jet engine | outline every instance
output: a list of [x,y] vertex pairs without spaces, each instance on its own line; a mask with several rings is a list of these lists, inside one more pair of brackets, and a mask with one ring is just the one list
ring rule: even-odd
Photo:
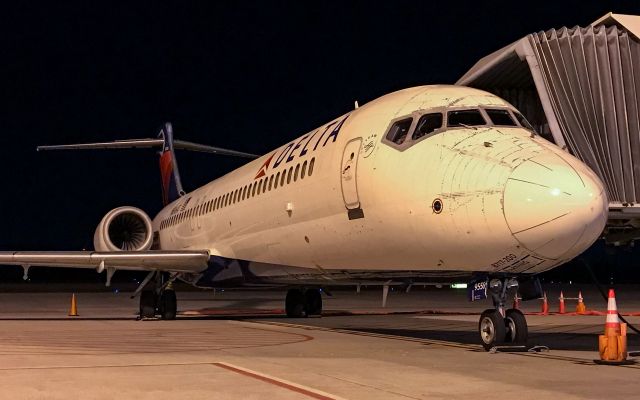
[[135,207],[127,206],[113,209],[104,216],[97,228],[94,235],[94,246],[96,251],[141,251],[148,250],[152,246],[153,238],[152,222],[148,215],[143,211]]

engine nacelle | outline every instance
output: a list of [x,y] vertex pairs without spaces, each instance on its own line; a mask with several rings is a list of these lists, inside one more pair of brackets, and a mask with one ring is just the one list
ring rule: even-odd
[[143,211],[135,207],[127,206],[113,209],[104,216],[97,228],[94,235],[94,246],[96,251],[143,251],[151,248],[153,241],[153,235],[152,222],[148,215]]

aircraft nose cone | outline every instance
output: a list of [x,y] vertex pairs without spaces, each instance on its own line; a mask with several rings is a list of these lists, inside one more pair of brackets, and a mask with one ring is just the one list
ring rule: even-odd
[[505,187],[503,202],[505,219],[514,237],[527,249],[543,257],[553,259],[568,259],[576,256],[588,248],[602,233],[607,219],[608,209],[608,202],[603,184],[595,174],[584,164],[570,155],[562,156],[550,152],[530,159],[517,167],[510,176]]

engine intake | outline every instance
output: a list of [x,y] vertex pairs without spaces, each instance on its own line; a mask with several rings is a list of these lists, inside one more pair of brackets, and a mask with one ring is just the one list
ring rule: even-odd
[[135,207],[126,206],[117,208],[112,210],[103,217],[94,234],[94,246],[97,251],[142,251],[150,249],[153,241],[152,226],[151,220],[145,212]]

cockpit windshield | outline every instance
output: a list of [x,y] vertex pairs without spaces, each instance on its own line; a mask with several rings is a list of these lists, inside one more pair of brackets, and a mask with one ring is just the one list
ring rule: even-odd
[[525,117],[520,113],[516,111],[514,111],[514,114],[519,123],[524,127],[530,130],[534,131],[534,129],[533,127]]
[[443,119],[442,113],[430,113],[422,116],[417,123],[416,128],[412,136],[412,140],[416,140],[441,128],[442,127]]
[[478,127],[520,127],[534,131],[531,125],[522,114],[514,110],[505,108],[493,108],[485,107],[448,110],[437,109],[427,113],[421,110],[397,120],[392,123],[387,132],[384,141],[401,151],[412,146],[426,137],[433,136],[450,128],[469,128],[478,129]]
[[486,125],[486,122],[479,109],[471,109],[469,110],[463,110],[449,111],[447,114],[447,127],[456,127],[479,126]]
[[514,120],[511,116],[508,110],[504,109],[487,109],[485,110],[494,125],[499,126],[518,126]]
[[413,121],[413,118],[408,118],[395,122],[390,129],[386,136],[387,139],[396,144],[402,144],[405,140],[407,136],[409,130]]

